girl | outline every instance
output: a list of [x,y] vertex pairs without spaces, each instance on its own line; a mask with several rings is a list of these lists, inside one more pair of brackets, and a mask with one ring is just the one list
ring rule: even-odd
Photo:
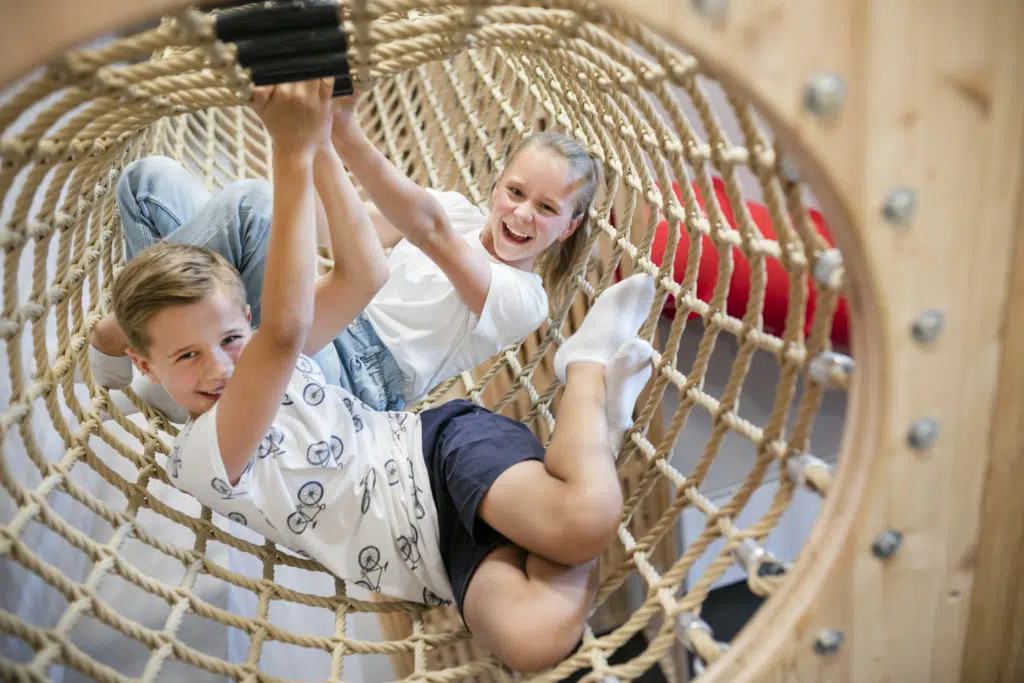
[[[382,246],[388,249],[389,281],[358,318],[315,357],[330,383],[346,388],[375,410],[398,410],[418,400],[444,380],[476,366],[537,329],[549,313],[548,296],[560,297],[588,240],[588,211],[603,180],[601,165],[570,138],[556,133],[541,133],[525,139],[511,155],[492,192],[490,213],[486,215],[461,194],[422,188],[399,172],[366,138],[355,114],[355,96],[335,100],[331,141],[351,172],[357,177],[378,209],[370,212]],[[241,273],[257,326],[272,198],[270,185],[261,181],[242,181],[211,197],[184,169],[169,159],[153,157],[129,164],[118,183],[117,196],[125,232],[127,260],[162,238],[208,247],[224,255]],[[111,315],[95,328],[90,349],[93,370],[101,384],[115,388],[131,381],[130,361],[124,355],[124,339]],[[144,397],[158,393],[141,378],[135,392]],[[169,396],[160,407],[168,413]]]

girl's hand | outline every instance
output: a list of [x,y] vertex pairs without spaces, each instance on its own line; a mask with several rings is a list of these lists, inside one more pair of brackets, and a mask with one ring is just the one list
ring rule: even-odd
[[275,147],[280,151],[288,151],[312,158],[320,144],[330,136],[331,124],[331,96],[333,85],[333,77],[296,83],[285,83],[253,89],[253,106],[269,132]]

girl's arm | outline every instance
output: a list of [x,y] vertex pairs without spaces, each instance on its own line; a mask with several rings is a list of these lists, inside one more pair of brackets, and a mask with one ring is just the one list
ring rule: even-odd
[[[382,215],[391,226],[436,263],[449,279],[463,303],[479,316],[482,312],[491,284],[490,264],[477,253],[454,231],[442,206],[436,198],[399,171],[367,138],[359,125],[355,110],[355,96],[335,100],[332,142],[347,166],[359,180]],[[393,246],[398,240],[388,243],[382,234],[381,241],[385,247]]]
[[257,108],[272,138],[274,201],[263,287],[261,325],[242,353],[235,369],[216,407],[216,430],[219,448],[226,472],[232,485],[237,483],[278,411],[284,392],[293,373],[297,357],[304,345],[313,316],[316,222],[316,195],[313,183],[313,158],[316,150],[327,134],[332,83],[328,80],[280,85],[255,91],[254,98]]
[[343,108],[339,106],[336,110],[332,135],[334,146],[346,165],[358,179],[381,214],[393,228],[393,233],[380,235],[383,246],[387,248],[393,246],[404,236],[415,243],[417,237],[434,229],[439,222],[446,221],[446,216],[439,202],[424,189],[400,172],[373,144],[365,135],[355,118],[354,112],[343,113]]
[[334,265],[331,272],[317,280],[312,324],[307,335],[303,351],[307,355],[316,353],[357,317],[388,279],[388,266],[383,250],[366,207],[353,186],[339,157],[330,144],[325,142],[318,151],[314,163],[314,181],[322,202],[331,244]]

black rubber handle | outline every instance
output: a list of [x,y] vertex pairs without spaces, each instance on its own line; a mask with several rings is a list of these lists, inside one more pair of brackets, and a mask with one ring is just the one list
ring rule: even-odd
[[344,30],[338,27],[322,29],[301,30],[255,37],[237,42],[238,60],[242,66],[250,67],[262,63],[280,60],[284,58],[308,55],[346,54],[348,48],[347,39]]
[[232,42],[267,34],[278,34],[292,31],[339,27],[338,6],[334,0],[291,0],[288,2],[268,3],[254,7],[221,13],[215,16],[215,32],[220,41]]
[[354,89],[350,73],[335,76],[334,88],[332,93],[332,97],[337,97],[354,94]]
[[338,53],[287,57],[270,62],[259,62],[250,66],[253,85],[259,86],[290,82],[297,82],[332,76],[350,78],[348,61],[345,52]]

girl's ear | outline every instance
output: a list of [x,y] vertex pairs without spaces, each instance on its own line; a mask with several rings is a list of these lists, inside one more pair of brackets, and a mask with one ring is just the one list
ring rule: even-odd
[[252,318],[250,305],[246,304],[245,309],[245,313],[247,321],[250,325],[251,327]]
[[578,218],[571,219],[565,231],[558,237],[558,241],[564,241],[573,235],[583,222],[585,215],[580,215]]
[[132,360],[135,366],[138,370],[155,384],[161,384],[159,379],[152,371],[150,361],[137,351],[131,348],[127,348],[126,353]]

